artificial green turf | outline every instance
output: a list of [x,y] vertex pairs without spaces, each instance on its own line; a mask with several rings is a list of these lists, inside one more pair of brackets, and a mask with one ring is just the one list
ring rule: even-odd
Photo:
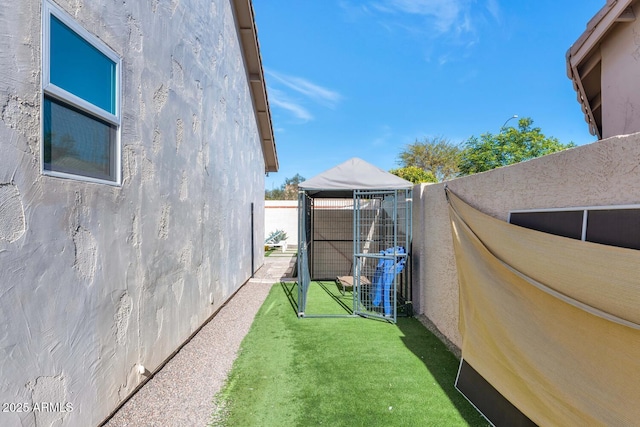
[[[353,293],[347,290],[343,295],[340,287],[333,281],[314,281],[310,283],[307,295],[307,303],[305,309],[306,316],[323,315],[329,315],[350,316],[353,312]],[[293,291],[297,292],[297,286]]]
[[399,318],[396,325],[375,320],[359,318],[331,318],[297,319],[294,299],[287,296],[296,294],[291,284],[274,286],[258,313],[249,333],[244,340],[226,386],[216,398],[224,410],[215,416],[212,425],[235,426],[464,426],[484,426],[488,424],[453,387],[459,361],[415,318]]

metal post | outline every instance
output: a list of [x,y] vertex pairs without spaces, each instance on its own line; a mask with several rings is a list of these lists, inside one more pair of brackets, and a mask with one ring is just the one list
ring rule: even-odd
[[255,268],[255,247],[254,224],[254,204],[255,203],[251,202],[251,255],[251,278],[254,278]]

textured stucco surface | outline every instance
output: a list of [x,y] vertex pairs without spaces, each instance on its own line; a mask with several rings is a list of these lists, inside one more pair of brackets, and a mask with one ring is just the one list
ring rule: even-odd
[[[488,214],[507,221],[509,210],[633,204],[640,204],[640,133],[626,136],[614,137],[523,163],[472,176],[452,180],[447,183],[449,188],[473,206]],[[423,185],[419,191],[414,191],[414,288],[418,293],[419,313],[425,314],[449,340],[458,346],[462,343],[458,330],[458,292],[457,277],[447,205],[443,183],[431,185]]]
[[[611,136],[626,134],[640,130],[640,96],[638,74],[640,67],[640,20],[636,19],[635,21],[617,23],[612,30],[602,41],[599,47],[602,62],[601,69],[602,131],[602,137],[607,138]],[[640,10],[640,1],[635,1],[631,6],[637,15]]]
[[[57,3],[81,24],[123,57],[122,84],[122,187],[117,187],[42,176],[40,172],[41,1],[8,0],[0,11],[0,254],[0,402],[37,402],[70,403],[66,411],[0,413],[0,425],[98,425],[144,378],[135,371],[138,363],[153,371],[251,275],[251,253],[255,253],[255,266],[263,264],[264,163],[252,101],[230,0],[116,1],[61,0]],[[255,204],[255,247],[251,248],[251,203]]]

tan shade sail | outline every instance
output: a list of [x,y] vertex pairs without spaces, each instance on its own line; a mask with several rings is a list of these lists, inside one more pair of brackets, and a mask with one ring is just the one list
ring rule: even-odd
[[463,358],[517,408],[539,425],[636,425],[640,419],[640,281],[640,251],[601,245],[552,235],[512,225],[479,212],[449,191],[450,214],[460,290],[460,327]]

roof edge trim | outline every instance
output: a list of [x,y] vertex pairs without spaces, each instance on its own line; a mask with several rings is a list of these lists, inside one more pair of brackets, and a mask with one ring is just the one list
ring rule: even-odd
[[279,165],[271,115],[268,98],[259,44],[254,12],[251,0],[231,0],[235,15],[236,27],[242,50],[247,78],[249,84],[260,137],[265,165],[265,173],[278,171]]

